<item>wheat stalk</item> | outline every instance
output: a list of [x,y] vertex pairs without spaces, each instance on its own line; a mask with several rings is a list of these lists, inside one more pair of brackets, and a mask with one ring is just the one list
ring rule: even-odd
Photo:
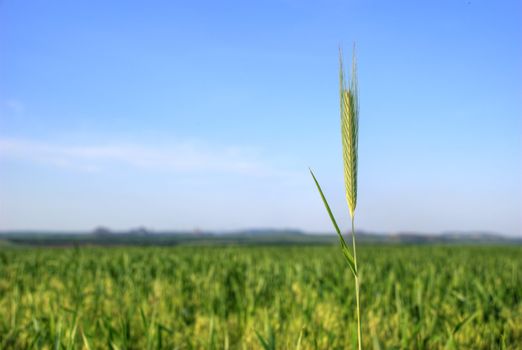
[[352,252],[350,252],[333,215],[327,201],[315,176],[311,169],[310,171],[321,197],[340,240],[341,249],[352,272],[355,280],[356,302],[357,326],[358,349],[362,350],[362,342],[361,321],[359,287],[360,287],[357,261],[354,218],[357,201],[357,178],[358,156],[358,119],[359,113],[358,92],[357,71],[355,51],[354,46],[352,65],[352,72],[350,81],[348,87],[345,83],[341,50],[339,50],[340,72],[339,70],[340,88],[341,137],[342,141],[345,189],[345,193],[351,219],[352,247]]
[[[339,55],[340,63],[340,80],[341,122],[341,133],[343,149],[344,177],[345,181],[346,197],[349,209],[351,220],[352,236],[353,258],[353,264],[357,272],[357,261],[355,237],[355,228],[354,224],[355,210],[357,202],[357,178],[358,156],[358,120],[359,114],[358,91],[357,71],[355,49],[354,45],[352,64],[352,72],[349,86],[347,88],[344,79],[344,74],[342,62],[342,54],[340,49]],[[358,344],[359,350],[362,348],[362,343],[359,288],[359,275],[355,273],[356,304],[358,336]]]

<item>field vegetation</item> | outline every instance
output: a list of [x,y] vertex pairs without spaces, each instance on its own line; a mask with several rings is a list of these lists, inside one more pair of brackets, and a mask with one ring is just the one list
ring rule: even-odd
[[[336,246],[157,247],[128,247],[36,248],[2,247],[0,251],[0,349],[264,349],[346,349],[356,345],[355,293],[352,276]],[[397,246],[361,245],[357,252],[365,263],[359,267],[362,309],[363,349],[518,349],[522,343],[522,247],[452,246]]]

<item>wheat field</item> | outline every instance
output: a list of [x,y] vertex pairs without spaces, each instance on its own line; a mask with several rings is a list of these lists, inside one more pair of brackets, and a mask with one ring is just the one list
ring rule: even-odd
[[[346,349],[356,346],[355,294],[352,276],[336,246],[261,246],[201,247],[180,246],[176,247],[128,247],[36,248],[4,247],[0,251],[0,349]],[[520,349],[522,339],[522,247],[361,245],[357,251],[365,264],[360,267],[362,308],[363,349]]]

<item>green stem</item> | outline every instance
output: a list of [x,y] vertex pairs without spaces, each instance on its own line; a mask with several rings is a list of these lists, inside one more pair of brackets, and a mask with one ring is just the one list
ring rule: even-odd
[[357,273],[355,277],[356,300],[357,323],[358,339],[358,350],[362,350],[362,343],[361,322],[360,309],[359,286],[359,272],[357,266],[357,260],[356,249],[355,236],[354,219],[354,215],[355,214],[351,215],[352,223],[352,235],[353,253],[355,270]]

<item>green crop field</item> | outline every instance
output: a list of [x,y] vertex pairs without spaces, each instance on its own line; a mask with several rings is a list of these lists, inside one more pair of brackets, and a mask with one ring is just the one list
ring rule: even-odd
[[[194,247],[40,248],[0,247],[0,349],[159,349],[351,349],[357,342],[353,278],[337,246],[298,246]],[[362,246],[357,250],[364,265],[360,266],[363,343],[365,349],[522,349],[522,247],[452,246]]]

